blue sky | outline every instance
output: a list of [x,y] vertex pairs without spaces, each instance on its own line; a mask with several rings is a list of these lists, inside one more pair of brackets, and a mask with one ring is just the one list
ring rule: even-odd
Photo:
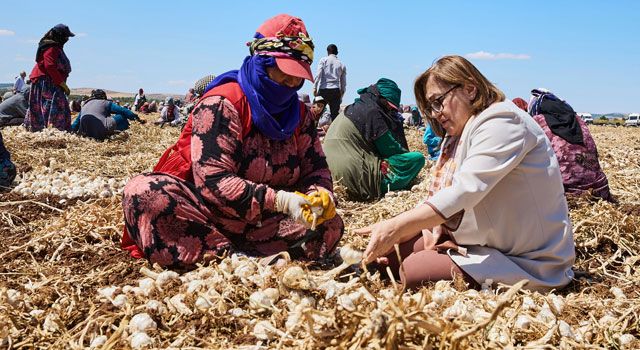
[[[340,50],[339,58],[347,65],[348,77],[346,103],[356,97],[356,90],[383,77],[394,79],[401,86],[403,103],[414,103],[412,81],[438,57],[448,54],[459,54],[467,57],[511,98],[519,96],[527,98],[532,87],[546,87],[568,101],[579,113],[640,112],[640,1],[597,1],[593,0],[537,1],[336,1],[332,0],[312,1],[171,1],[24,1],[3,1],[0,19],[0,82],[11,82],[20,70],[30,72],[38,40],[51,26],[63,22],[77,35],[64,46],[74,68],[67,83],[71,88],[90,87],[131,92],[142,86],[146,92],[183,93],[198,79],[207,74],[217,74],[239,67],[248,50],[245,44],[264,20],[279,13],[288,13],[303,18],[316,46],[316,62],[326,54],[326,46],[334,42]],[[307,82],[301,92],[311,92],[311,85]]]

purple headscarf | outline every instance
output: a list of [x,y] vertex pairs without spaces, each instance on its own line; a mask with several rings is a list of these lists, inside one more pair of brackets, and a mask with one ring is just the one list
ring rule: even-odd
[[275,58],[271,56],[255,55],[246,57],[240,69],[227,72],[218,76],[206,87],[205,92],[217,86],[230,82],[237,82],[248,99],[251,112],[252,123],[268,138],[281,141],[289,139],[293,134],[300,121],[300,107],[297,92],[302,86],[303,82],[297,88],[291,88],[277,83],[269,78],[266,68],[276,66]]

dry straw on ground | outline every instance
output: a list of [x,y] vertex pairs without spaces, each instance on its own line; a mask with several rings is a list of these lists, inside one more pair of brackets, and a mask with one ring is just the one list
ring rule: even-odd
[[[611,204],[584,197],[569,200],[577,245],[576,280],[563,290],[545,294],[528,292],[519,285],[479,291],[467,290],[462,281],[431,284],[417,291],[405,291],[396,283],[351,266],[342,271],[327,272],[336,262],[308,263],[286,262],[266,267],[257,259],[234,255],[178,275],[149,266],[145,261],[132,260],[118,247],[122,224],[119,189],[121,182],[152,167],[163,150],[176,139],[179,129],[134,124],[131,131],[103,143],[58,133],[30,134],[15,128],[3,129],[4,138],[27,182],[66,171],[78,177],[116,179],[112,196],[103,198],[91,192],[74,198],[62,198],[45,191],[28,195],[17,192],[0,194],[0,348],[84,348],[169,347],[266,349],[271,348],[430,348],[630,348],[639,348],[640,280],[640,245],[637,238],[640,226],[640,130],[624,128],[592,127],[602,164],[620,204]],[[347,225],[342,244],[363,250],[367,238],[353,235],[352,230],[394,215],[414,206],[424,195],[428,179],[424,170],[415,189],[369,203],[341,201],[339,211]],[[422,149],[418,131],[407,130],[412,149]],[[357,260],[357,252],[341,250],[347,260]]]

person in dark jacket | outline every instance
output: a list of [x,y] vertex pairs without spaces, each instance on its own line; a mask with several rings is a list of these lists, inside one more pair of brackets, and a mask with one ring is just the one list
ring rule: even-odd
[[90,99],[86,101],[80,114],[73,123],[71,130],[81,135],[101,140],[106,139],[117,131],[122,131],[126,130],[130,127],[129,120],[135,120],[143,124],[146,122],[139,118],[137,114],[108,100],[105,92],[101,89],[97,89],[92,91]]
[[46,127],[51,126],[63,131],[70,131],[71,114],[67,97],[70,93],[66,81],[71,71],[70,61],[63,50],[64,45],[73,34],[65,24],[58,24],[48,31],[39,42],[36,57],[36,63],[30,75],[31,85],[29,100],[29,108],[25,118],[24,125],[28,131],[39,131]]
[[10,155],[4,144],[1,132],[0,135],[0,192],[10,187],[12,183],[16,176],[16,169],[15,165],[11,162]]

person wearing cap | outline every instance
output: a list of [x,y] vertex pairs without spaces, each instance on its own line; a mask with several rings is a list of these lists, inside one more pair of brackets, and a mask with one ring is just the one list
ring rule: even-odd
[[330,112],[327,106],[326,100],[321,96],[316,96],[313,101],[311,109],[312,113],[318,121],[318,126],[325,134],[331,123],[331,117]]
[[26,115],[24,125],[28,131],[39,131],[46,127],[52,127],[69,132],[71,123],[71,114],[67,98],[70,93],[66,81],[71,71],[71,66],[63,48],[69,37],[75,36],[65,24],[58,24],[49,30],[40,41],[38,47],[36,55],[36,63],[30,75],[31,87],[29,99],[29,108]]
[[340,112],[340,105],[346,89],[346,76],[347,72],[346,67],[337,57],[338,53],[338,47],[334,44],[327,45],[327,56],[322,58],[319,62],[317,70],[317,75],[314,83],[313,94],[317,96],[322,96],[328,103],[331,114],[331,119],[334,120]]
[[26,85],[25,81],[26,73],[25,71],[22,71],[16,79],[14,84],[13,87],[13,93],[16,94],[22,91],[25,85]]
[[421,152],[409,152],[402,121],[398,116],[397,107],[400,103],[401,92],[396,83],[390,79],[382,78],[372,85],[358,90],[359,97],[340,114],[331,124],[324,139],[323,147],[332,175],[346,187],[348,196],[357,200],[369,200],[381,197],[389,191],[394,191],[408,188],[426,162]]
[[91,91],[91,95],[82,108],[80,115],[72,123],[71,130],[81,135],[99,140],[103,140],[114,134],[118,131],[123,131],[130,128],[129,120],[135,120],[144,125],[145,121],[139,118],[138,115],[127,109],[116,104],[115,102],[108,100],[105,91],[100,89]]
[[[343,221],[336,214],[332,180],[309,108],[298,100],[297,91],[301,89],[305,79],[312,81],[310,66],[313,59],[313,43],[301,19],[284,13],[269,19],[258,28],[249,46],[250,55],[245,58],[239,70],[224,73],[211,82],[193,111],[178,142],[171,149],[178,148],[177,153],[166,153],[156,167],[162,171],[138,176],[131,179],[124,189],[123,204],[126,231],[123,235],[123,248],[129,250],[134,257],[144,257],[163,266],[177,266],[190,265],[230,250],[240,251],[253,255],[270,255],[285,251],[294,259],[318,259],[326,257],[334,251],[344,231]],[[186,147],[180,145],[189,140]]]
[[160,118],[154,123],[159,125],[162,124],[168,124],[172,126],[180,125],[183,120],[178,108],[175,103],[173,97],[167,97],[164,104],[164,107],[162,108]]

